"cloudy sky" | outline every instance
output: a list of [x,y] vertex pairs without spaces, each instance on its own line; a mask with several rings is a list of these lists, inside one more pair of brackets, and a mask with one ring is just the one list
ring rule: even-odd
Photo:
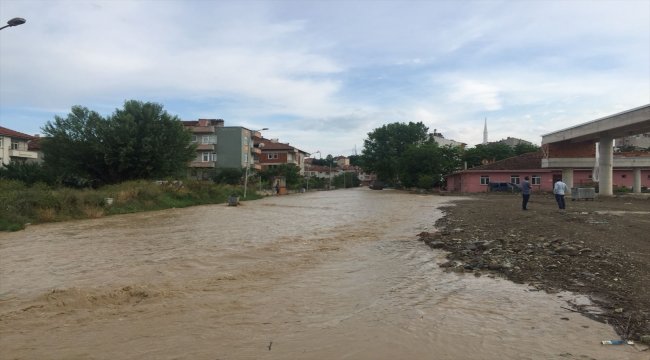
[[474,146],[482,141],[483,123],[487,119],[490,142],[511,136],[539,143],[543,134],[650,103],[650,0],[584,1],[389,1],[355,0],[342,1],[114,0],[35,1],[25,0],[1,0],[0,23],[21,16],[28,23],[0,30],[0,126],[34,135],[56,115],[66,116],[73,105],[82,105],[107,116],[129,99],[157,102],[183,120],[220,117],[229,125],[256,129],[268,127],[265,137],[276,138],[309,152],[337,155],[360,153],[369,131],[388,123],[418,121],[450,138]]

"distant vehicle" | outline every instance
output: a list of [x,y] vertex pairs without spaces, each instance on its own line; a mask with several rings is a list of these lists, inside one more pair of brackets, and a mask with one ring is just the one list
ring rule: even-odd
[[382,182],[375,180],[370,183],[369,188],[375,190],[381,190],[384,188],[384,184]]
[[517,184],[505,182],[496,182],[494,183],[489,183],[489,188],[490,192],[516,192],[521,191],[521,188]]

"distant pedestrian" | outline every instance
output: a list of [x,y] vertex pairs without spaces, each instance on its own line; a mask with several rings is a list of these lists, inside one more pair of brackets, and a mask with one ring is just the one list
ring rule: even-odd
[[521,186],[522,194],[522,210],[527,210],[527,205],[529,201],[531,192],[531,187],[529,182],[529,178],[527,175],[524,179],[524,181]]
[[565,194],[567,191],[567,185],[561,180],[559,180],[555,183],[553,191],[555,195],[555,197],[559,207],[559,209],[564,210],[566,205],[565,204]]
[[279,195],[280,189],[279,182],[277,182],[275,186],[276,194],[277,195]]

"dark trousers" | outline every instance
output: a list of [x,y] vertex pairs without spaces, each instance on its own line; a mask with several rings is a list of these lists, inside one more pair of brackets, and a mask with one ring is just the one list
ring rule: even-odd
[[565,209],[565,195],[562,195],[556,194],[555,197],[559,207],[559,209]]
[[527,206],[530,196],[530,194],[522,194],[522,208],[523,210],[527,210]]

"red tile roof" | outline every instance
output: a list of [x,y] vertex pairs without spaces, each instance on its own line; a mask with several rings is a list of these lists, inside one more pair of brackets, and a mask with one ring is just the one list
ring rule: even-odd
[[38,137],[34,137],[33,139],[28,142],[28,150],[31,151],[40,151],[42,147],[41,146],[41,142],[42,138]]
[[16,131],[6,128],[0,126],[0,135],[9,137],[22,139],[29,140],[30,140],[36,137],[29,135]]
[[263,143],[265,145],[259,148],[263,151],[276,151],[280,150],[293,151],[295,150],[303,153],[307,153],[299,149],[289,145],[288,143],[283,143],[260,137],[255,136],[253,139],[256,145]]

